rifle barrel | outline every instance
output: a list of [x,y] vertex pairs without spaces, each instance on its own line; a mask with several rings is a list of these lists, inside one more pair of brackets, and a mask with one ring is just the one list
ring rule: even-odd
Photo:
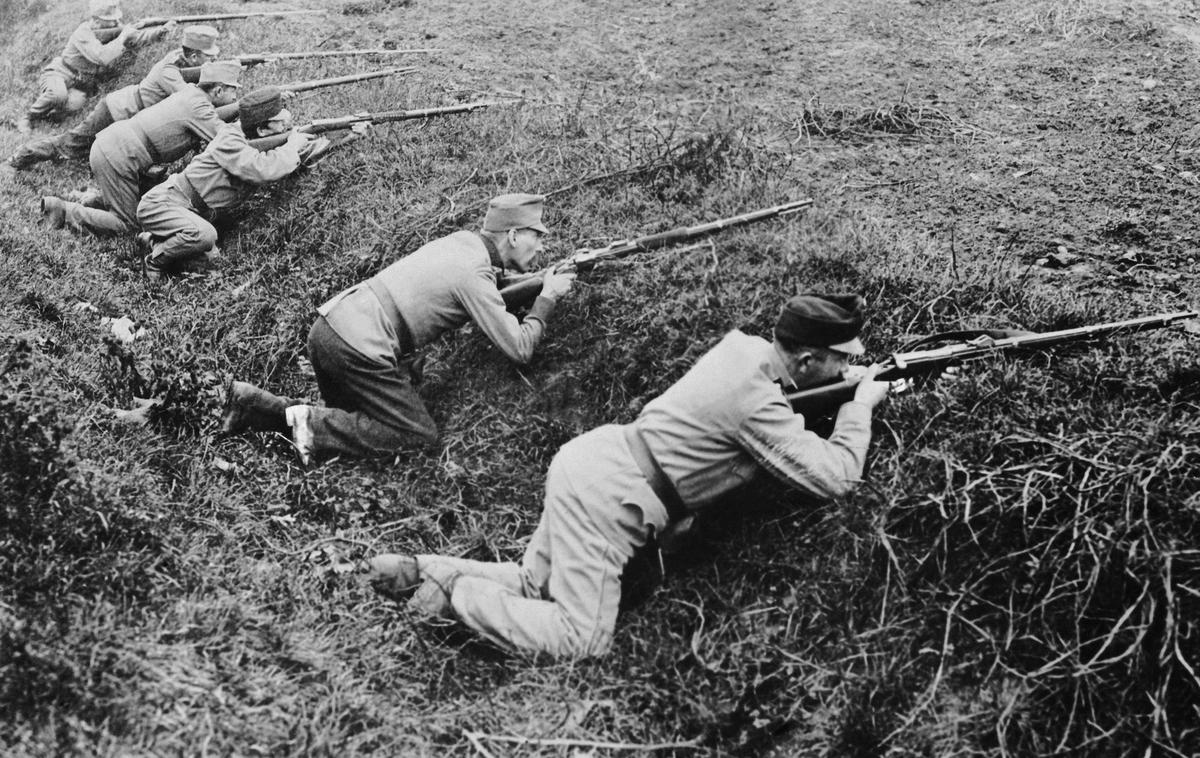
[[344,57],[376,55],[427,54],[440,52],[440,49],[430,48],[414,49],[357,49],[322,51],[277,52],[268,52],[237,55],[238,60],[248,61],[275,60],[292,60],[314,58]]
[[372,72],[367,72],[280,85],[280,90],[299,92],[386,77],[393,75],[414,73],[417,69],[410,67],[404,67]]

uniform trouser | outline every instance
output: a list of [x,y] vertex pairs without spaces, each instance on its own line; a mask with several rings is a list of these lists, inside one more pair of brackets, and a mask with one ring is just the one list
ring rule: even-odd
[[308,351],[326,407],[314,406],[308,418],[314,439],[314,451],[337,452],[355,455],[389,455],[404,447],[435,442],[437,438],[437,426],[413,386],[409,366],[394,360],[388,363],[367,358],[347,344],[330,327],[323,316],[319,316],[309,332]]
[[431,555],[417,556],[422,577],[445,585],[453,581],[450,603],[455,615],[470,628],[501,646],[568,659],[602,655],[611,646],[620,600],[622,570],[635,549],[646,542],[647,530],[642,509],[654,496],[633,461],[618,426],[604,426],[566,444],[552,462],[547,475],[544,507],[541,520],[529,543],[521,563],[491,563]]
[[101,99],[87,117],[80,123],[65,133],[31,141],[22,146],[11,159],[12,166],[22,170],[42,161],[86,158],[97,133],[114,122],[105,100]]
[[69,202],[64,203],[66,224],[74,230],[90,232],[99,235],[124,234],[134,232],[137,227],[136,213],[140,199],[140,177],[142,170],[149,167],[127,158],[120,160],[111,160],[106,152],[93,145],[90,156],[90,165],[94,179],[109,210],[86,207],[77,203]]
[[137,221],[143,230],[151,234],[155,241],[150,259],[156,267],[172,267],[189,259],[201,256],[214,248],[218,236],[215,227],[198,214],[192,204],[190,198],[170,181],[155,186],[142,198],[137,207]]
[[43,71],[39,78],[39,92],[38,96],[28,110],[29,117],[34,120],[47,118],[50,114],[63,108],[68,102],[68,90],[71,84],[65,74],[57,70],[50,68]]

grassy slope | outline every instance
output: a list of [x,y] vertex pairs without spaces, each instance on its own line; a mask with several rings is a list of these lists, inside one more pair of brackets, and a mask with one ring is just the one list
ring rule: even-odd
[[[1200,75],[1187,41],[1169,30],[1179,17],[1103,3],[680,3],[522,3],[531,13],[515,19],[510,3],[412,4],[364,0],[321,22],[227,23],[229,51],[396,43],[445,49],[413,79],[316,96],[295,108],[302,118],[402,103],[424,105],[503,90],[527,95],[522,108],[376,132],[365,145],[250,201],[218,275],[161,289],[143,286],[128,242],[83,240],[36,228],[32,201],[87,180],[80,165],[0,177],[4,333],[30,341],[29,366],[7,370],[0,414],[7,494],[0,628],[8,747],[17,752],[476,753],[465,732],[649,743],[698,738],[710,753],[1034,753],[1087,744],[1117,753],[1157,744],[1195,751],[1195,656],[1198,429],[1194,342],[1164,335],[1067,351],[1063,360],[1003,361],[976,369],[966,385],[899,398],[881,415],[868,484],[840,504],[806,504],[766,483],[734,498],[695,552],[680,556],[669,589],[622,619],[614,655],[599,663],[547,665],[503,658],[450,632],[414,630],[406,614],[328,570],[329,560],[397,548],[514,558],[536,519],[543,471],[558,444],[599,423],[629,418],[732,325],[765,334],[782,293],[813,287],[864,290],[878,311],[868,343],[881,354],[906,333],[969,325],[1063,326],[1195,304],[1195,140],[1190,110]],[[540,359],[524,370],[507,365],[470,329],[433,350],[426,396],[445,433],[441,451],[382,462],[333,462],[304,472],[278,439],[213,440],[215,385],[228,373],[301,396],[315,392],[299,358],[314,304],[426,239],[476,222],[486,197],[512,189],[557,190],[548,215],[562,250],[812,194],[820,202],[800,219],[723,235],[712,248],[595,274],[562,309]],[[74,10],[15,4],[0,103],[11,114],[28,99],[37,63],[73,23]],[[150,333],[130,350],[106,344],[95,316],[70,310],[79,300],[141,320]],[[176,399],[164,421],[147,428],[118,425],[107,409],[170,391]],[[336,63],[253,72],[254,81],[308,78],[350,67]],[[1062,243],[1085,260],[1071,273],[1027,267]],[[579,180],[633,167],[646,169],[596,183]],[[0,152],[19,144],[15,131],[0,128]],[[221,4],[186,3],[180,11],[221,11]],[[162,10],[131,1],[130,16]],[[518,749],[484,741],[496,756]]]

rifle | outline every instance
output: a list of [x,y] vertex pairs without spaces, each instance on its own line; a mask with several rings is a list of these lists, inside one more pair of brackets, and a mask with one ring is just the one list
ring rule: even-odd
[[394,75],[405,75],[413,73],[418,69],[412,67],[404,67],[371,72],[367,72],[279,85],[280,91],[303,92],[328,87],[386,77]]
[[[305,10],[255,11],[250,12],[213,14],[187,15],[168,17],[150,17],[139,20],[133,24],[135,29],[140,29],[156,26],[161,26],[173,21],[179,24],[197,23],[258,17],[278,17],[311,14],[326,14],[327,10],[321,9]],[[118,37],[123,26],[119,26],[94,30],[97,37],[101,43],[107,43]]]
[[560,273],[570,271],[588,271],[601,261],[619,259],[636,253],[649,251],[708,235],[725,229],[775,217],[789,215],[811,205],[812,199],[804,199],[727,218],[688,227],[681,227],[661,233],[615,242],[601,248],[579,250],[571,257],[534,274],[506,280],[514,282],[499,289],[507,307],[511,308],[531,303],[540,293],[544,277],[548,273]]
[[[372,124],[421,119],[469,112],[499,104],[494,101],[477,101],[471,103],[449,106],[410,110],[397,110],[372,113],[367,112],[326,119],[319,119],[295,129],[295,131],[316,134],[348,129],[359,122]],[[248,142],[260,150],[270,150],[287,142],[288,132],[254,139]]]
[[[1133,332],[1164,328],[1200,317],[1200,310],[1190,310],[1042,333],[1013,330],[965,330],[934,335],[911,342],[885,360],[875,378],[881,382],[935,376],[952,364],[987,358],[1010,351],[1050,347],[1060,344],[1094,339],[1117,333]],[[859,377],[792,392],[787,397],[794,410],[806,416],[821,416],[832,412],[843,403],[853,398]]]
[[255,65],[271,61],[286,60],[298,60],[302,59],[378,55],[425,54],[440,52],[440,49],[429,48],[419,49],[355,49],[324,51],[283,52],[279,53],[258,53],[238,55],[234,59],[244,66]]

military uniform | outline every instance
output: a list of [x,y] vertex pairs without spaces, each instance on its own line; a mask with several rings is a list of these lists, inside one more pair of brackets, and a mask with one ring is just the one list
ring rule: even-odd
[[86,157],[97,134],[116,121],[126,120],[144,109],[183,89],[186,85],[181,69],[183,49],[178,47],[158,61],[140,83],[127,86],[102,98],[82,122],[64,134],[34,140],[21,147],[9,161],[16,169],[24,169],[42,161]]
[[239,123],[223,126],[205,151],[193,159],[182,172],[174,174],[146,194],[137,206],[137,221],[156,241],[149,262],[161,269],[207,252],[216,245],[217,231],[201,214],[233,207],[240,203],[246,192],[254,186],[276,181],[294,172],[300,166],[300,155],[295,147],[286,143],[270,150],[261,151],[250,144]]
[[68,91],[74,89],[88,91],[95,89],[98,78],[110,72],[127,49],[136,47],[161,37],[166,33],[166,28],[160,27],[135,31],[124,40],[116,38],[107,43],[101,43],[91,20],[79,25],[70,36],[61,54],[53,59],[43,70],[39,79],[39,95],[28,111],[29,120],[45,119],[66,106],[68,99]]
[[[705,355],[683,378],[645,408],[636,421],[627,426],[607,425],[589,432],[563,445],[547,473],[543,515],[520,564],[499,564],[429,555],[417,557],[422,577],[452,589],[448,600],[455,615],[478,633],[507,647],[566,657],[602,655],[610,646],[620,599],[620,578],[625,563],[650,534],[696,510],[710,505],[763,468],[793,488],[824,499],[847,493],[860,480],[870,439],[871,407],[854,401],[841,406],[833,435],[827,440],[806,429],[804,419],[791,410],[782,388],[792,383],[777,351],[770,342],[734,330]],[[668,494],[654,484],[655,477],[666,477]]]
[[406,444],[436,441],[437,428],[412,384],[409,367],[413,354],[443,334],[471,321],[515,363],[528,363],[541,339],[556,302],[540,296],[522,321],[507,311],[497,286],[497,275],[504,267],[491,241],[476,233],[461,231],[428,243],[366,281],[340,293],[321,306],[309,336],[310,355],[326,407],[312,407],[310,418],[315,450],[359,454],[390,454]]
[[74,229],[100,234],[127,233],[136,229],[136,214],[140,196],[139,176],[147,169],[156,164],[173,162],[197,147],[201,141],[210,141],[224,124],[205,92],[195,85],[188,86],[127,120],[114,123],[99,133],[91,149],[89,161],[93,176],[107,207],[103,209],[86,207],[77,203],[63,203],[66,224]]

